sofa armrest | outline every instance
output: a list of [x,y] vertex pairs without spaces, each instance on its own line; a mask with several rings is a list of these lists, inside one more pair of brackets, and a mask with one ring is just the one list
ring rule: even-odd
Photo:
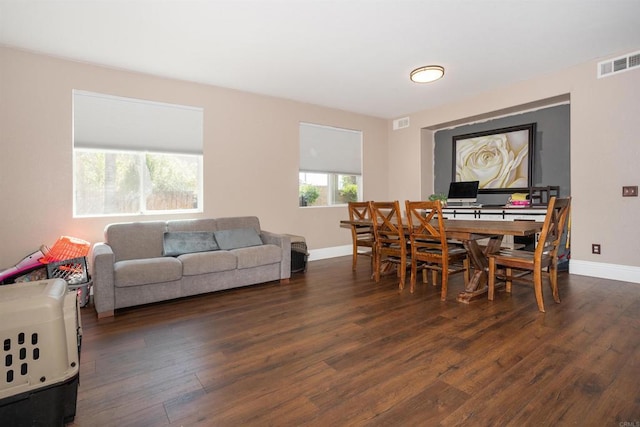
[[291,276],[291,241],[290,236],[287,235],[274,233],[263,230],[261,230],[260,237],[265,244],[271,244],[279,246],[282,251],[281,271],[280,278],[281,281],[287,281]]
[[94,244],[91,256],[91,264],[93,272],[93,276],[94,304],[99,318],[113,316],[115,305],[114,276],[114,270],[115,256],[111,247],[107,243],[100,242]]

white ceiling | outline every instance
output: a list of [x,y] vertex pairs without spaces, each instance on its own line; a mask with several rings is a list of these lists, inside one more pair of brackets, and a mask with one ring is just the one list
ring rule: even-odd
[[[640,0],[258,0],[159,1],[155,0],[0,0],[0,43],[66,58],[317,104],[384,118],[393,118],[465,98],[475,94],[589,61],[640,50]],[[413,68],[431,64],[442,64],[446,70],[445,78],[434,83],[420,85],[410,82],[408,75]]]

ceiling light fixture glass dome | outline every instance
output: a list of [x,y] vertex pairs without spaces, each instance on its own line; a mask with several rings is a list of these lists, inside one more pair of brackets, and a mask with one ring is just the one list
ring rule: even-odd
[[442,66],[434,65],[430,65],[428,66],[424,66],[413,70],[410,74],[410,78],[413,82],[420,83],[425,83],[432,82],[441,78],[444,76],[444,69]]

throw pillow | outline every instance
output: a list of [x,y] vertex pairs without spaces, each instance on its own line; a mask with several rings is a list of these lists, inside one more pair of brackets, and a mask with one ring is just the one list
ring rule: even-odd
[[218,250],[219,248],[215,240],[213,232],[164,232],[163,252],[165,256],[177,256],[182,254],[198,252],[213,251]]
[[226,250],[262,245],[263,243],[257,231],[253,228],[241,228],[237,229],[219,230],[214,232],[217,243],[222,250]]

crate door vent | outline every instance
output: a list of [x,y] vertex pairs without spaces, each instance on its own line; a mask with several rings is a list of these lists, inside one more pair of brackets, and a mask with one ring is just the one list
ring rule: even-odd
[[607,77],[618,73],[635,69],[640,69],[640,51],[619,57],[599,62],[597,66],[597,78]]
[[40,359],[39,338],[37,333],[28,334],[24,332],[19,332],[15,337],[11,337],[3,339],[3,358],[5,374],[5,383],[11,385],[17,382],[23,383],[28,375],[33,362]]

